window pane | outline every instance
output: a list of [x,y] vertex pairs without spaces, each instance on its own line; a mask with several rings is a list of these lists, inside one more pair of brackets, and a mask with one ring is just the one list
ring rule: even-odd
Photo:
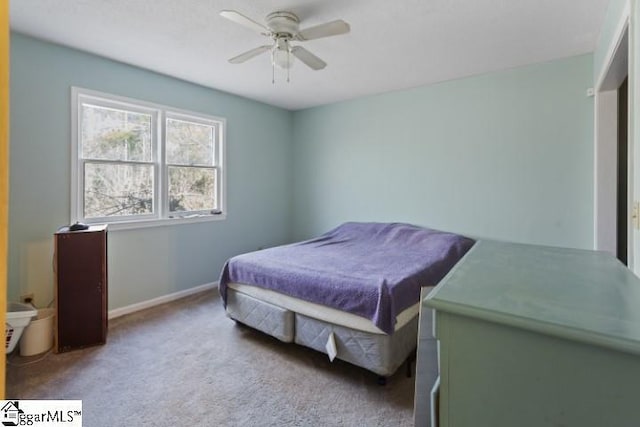
[[216,191],[216,170],[211,168],[179,167],[169,167],[169,210],[173,212],[180,211],[192,211],[211,210],[217,208]]
[[104,164],[86,163],[84,173],[84,218],[150,214],[153,214],[153,165]]
[[81,134],[82,154],[83,158],[107,160],[134,161],[152,161],[152,115],[141,113],[103,107],[86,104],[82,104],[82,125]]
[[167,162],[171,164],[214,166],[214,126],[173,119],[167,119],[166,124],[166,150]]

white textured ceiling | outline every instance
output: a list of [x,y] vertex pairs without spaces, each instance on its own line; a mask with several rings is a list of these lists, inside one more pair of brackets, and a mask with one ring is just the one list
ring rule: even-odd
[[[260,101],[293,110],[379,93],[402,89],[594,51],[609,0],[261,0],[11,0],[10,5],[11,28],[19,32]],[[329,64],[323,71],[312,71],[298,61],[291,71],[291,83],[286,83],[282,70],[276,76],[276,85],[272,84],[269,54],[264,54],[240,65],[229,64],[226,59],[269,41],[264,37],[223,18],[218,13],[224,9],[234,9],[262,23],[268,13],[278,10],[292,11],[301,18],[301,29],[340,18],[352,25],[350,34],[304,42],[304,46]]]

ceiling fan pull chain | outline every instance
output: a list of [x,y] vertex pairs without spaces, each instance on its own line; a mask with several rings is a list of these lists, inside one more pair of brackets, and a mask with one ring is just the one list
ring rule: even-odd
[[287,83],[291,82],[290,81],[290,71],[291,67],[290,48],[291,47],[287,46],[287,64],[289,64],[289,66],[287,68]]
[[271,53],[272,58],[272,62],[271,60],[272,66],[272,84],[275,84],[275,59],[274,54],[275,56],[275,52],[273,49]]

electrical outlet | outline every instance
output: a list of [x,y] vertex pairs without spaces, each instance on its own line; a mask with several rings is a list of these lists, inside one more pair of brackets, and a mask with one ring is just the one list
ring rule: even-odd
[[26,304],[33,303],[34,299],[34,294],[32,293],[27,293],[20,296],[20,301],[23,303],[28,303]]

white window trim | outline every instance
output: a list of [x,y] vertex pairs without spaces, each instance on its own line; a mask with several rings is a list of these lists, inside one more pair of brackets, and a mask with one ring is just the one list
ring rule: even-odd
[[[108,101],[130,107],[134,111],[143,111],[147,113],[156,114],[157,122],[157,129],[153,129],[154,134],[153,143],[161,145],[154,150],[154,166],[156,170],[154,192],[159,195],[157,199],[157,215],[149,216],[138,216],[112,221],[108,218],[91,219],[90,223],[109,223],[109,230],[120,230],[224,220],[227,216],[226,191],[226,119],[212,115],[175,108],[168,106],[116,95],[78,87],[71,87],[71,184],[70,188],[71,214],[71,224],[83,218],[83,199],[81,198],[83,182],[79,169],[81,163],[79,149],[80,122],[79,117],[79,101],[82,96],[101,98]],[[188,212],[183,216],[172,216],[168,209],[167,184],[167,176],[168,166],[165,162],[165,145],[158,142],[164,137],[166,116],[173,117],[184,116],[194,122],[200,117],[203,123],[209,124],[211,121],[219,123],[216,127],[218,141],[216,155],[217,162],[214,168],[220,181],[218,189],[219,209],[222,213],[214,214],[203,212]],[[161,174],[158,168],[163,169]]]

